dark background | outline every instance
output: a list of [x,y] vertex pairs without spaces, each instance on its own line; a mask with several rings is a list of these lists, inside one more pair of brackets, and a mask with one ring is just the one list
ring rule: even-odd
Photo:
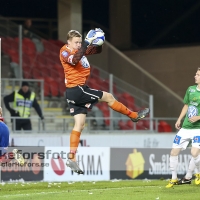
[[[140,48],[164,46],[196,45],[200,43],[200,1],[194,0],[164,0],[160,1],[156,0],[148,1],[150,0],[131,0],[131,20],[132,40],[133,46]],[[0,15],[7,17],[19,17],[42,18],[57,19],[57,0],[0,0]],[[99,1],[89,0],[82,0],[83,20],[90,20],[94,21],[109,29],[109,0],[101,0],[97,7],[93,6]]]

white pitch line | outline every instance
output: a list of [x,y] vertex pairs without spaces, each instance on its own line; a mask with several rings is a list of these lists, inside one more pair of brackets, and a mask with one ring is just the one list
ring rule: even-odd
[[158,187],[160,186],[138,186],[136,187],[128,187],[112,188],[108,188],[104,189],[106,188],[99,189],[101,188],[96,189],[92,189],[78,190],[67,189],[63,191],[55,192],[44,192],[34,193],[18,194],[8,195],[0,196],[5,198],[14,197],[20,196],[39,195],[44,195],[53,194],[68,193],[82,192],[86,192],[101,191],[117,190],[126,189],[132,189],[136,188],[136,189],[140,188],[141,189],[148,188],[153,187],[151,188]]

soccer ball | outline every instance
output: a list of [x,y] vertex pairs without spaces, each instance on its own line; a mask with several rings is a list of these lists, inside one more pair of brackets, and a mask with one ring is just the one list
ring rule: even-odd
[[93,40],[92,44],[100,46],[104,43],[105,39],[104,33],[101,31],[96,31],[97,38],[94,40]]

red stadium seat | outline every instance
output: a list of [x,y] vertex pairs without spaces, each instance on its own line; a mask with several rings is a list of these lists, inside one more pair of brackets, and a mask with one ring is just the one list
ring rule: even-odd
[[31,62],[29,56],[25,54],[24,53],[22,59],[23,57],[23,63],[25,63],[27,65],[31,66]]
[[105,91],[109,91],[109,81],[107,80],[103,80],[101,83],[101,90]]
[[50,91],[51,96],[55,96],[53,97],[58,96],[59,96],[59,88],[58,90],[59,86],[59,85],[57,81],[52,78],[48,77],[45,78],[45,83],[49,85]]
[[56,63],[60,64],[59,54],[57,52],[56,53],[54,49],[53,53],[52,51],[50,56],[52,60]]
[[171,127],[167,122],[163,121],[159,121],[158,128],[158,132],[172,132],[172,128]]
[[42,76],[43,77],[50,77],[50,70],[46,68],[42,67],[40,69]]
[[46,63],[46,59],[45,56],[44,56],[41,54],[37,54],[36,59],[36,61],[44,65],[48,64]]
[[56,70],[61,70],[62,68],[62,72],[64,70],[63,66],[60,64],[56,63],[55,62],[54,67]]
[[55,52],[59,52],[60,48],[58,47],[54,44],[53,44],[46,40],[42,40],[42,42],[44,46],[45,51]]
[[[108,110],[103,110],[102,113],[103,111],[103,116],[106,117],[110,117],[110,111]],[[110,120],[109,119],[105,119],[105,123],[108,127],[110,124]]]
[[12,49],[10,49],[8,50],[8,54],[10,57],[12,62],[19,63],[19,56],[18,52]]
[[124,99],[126,99],[126,105],[129,109],[134,110],[135,108],[134,103],[134,99],[130,94],[125,92],[126,93],[124,93],[120,96]]
[[50,69],[49,72],[50,70],[50,77],[56,80],[56,78],[57,80],[59,76],[59,72],[58,71],[54,69]]
[[92,88],[93,89],[101,90],[101,84],[99,82],[101,81],[99,81],[97,77],[97,79],[93,78],[89,78],[89,80],[87,82],[88,86]]
[[23,64],[22,68],[23,66],[23,77],[27,79],[31,79],[32,77],[32,71],[29,65]]
[[144,128],[144,122],[143,124],[144,121],[143,120],[139,120],[136,124],[136,130],[146,130],[145,126]]
[[9,44],[9,47],[13,50],[18,51],[19,47],[18,40],[17,42],[14,38],[10,37],[6,37],[5,40],[5,42],[8,46]]
[[40,71],[41,70],[39,70],[36,68],[32,68],[32,77],[35,79],[41,79],[42,75]]
[[44,89],[43,87],[44,91],[44,96],[46,97],[50,97],[50,87],[48,81],[45,80],[47,79],[43,77],[41,77],[37,79],[41,79],[44,80]]
[[52,82],[50,86],[51,96],[56,97],[58,97],[60,93],[59,92],[59,85],[57,81],[56,80],[52,81]]
[[14,40],[16,39],[11,37],[7,37],[5,38],[7,42],[11,44],[12,43],[17,41]]
[[126,121],[120,120],[119,119],[118,125],[120,130],[128,130],[127,123]]
[[65,78],[64,69],[62,68],[61,68],[57,69],[57,70],[59,74],[59,78],[63,79],[61,80],[65,80]]
[[91,77],[94,78],[99,78],[100,76],[100,71],[96,68],[91,66]]
[[55,62],[50,58],[46,58],[46,68],[51,69],[53,69],[55,64]]
[[51,51],[47,49],[45,49],[42,53],[42,55],[46,57],[47,60],[50,56],[51,54]]
[[9,54],[10,46],[9,46],[6,44],[3,45],[2,43],[2,52],[4,52],[4,54]]
[[106,102],[101,102],[96,105],[101,111],[108,110],[108,106]]
[[64,82],[65,81],[61,81],[60,80],[59,85],[60,96],[64,96],[64,94],[66,90],[66,86]]
[[125,105],[126,107],[127,105],[127,100],[120,94],[118,97],[118,101]]
[[36,53],[36,49],[35,45],[32,41],[31,39],[27,38],[23,38],[22,43],[23,53],[27,54],[28,55],[35,55]]
[[130,120],[129,119],[126,123],[126,125],[128,130],[132,130],[134,127],[134,125],[132,121]]

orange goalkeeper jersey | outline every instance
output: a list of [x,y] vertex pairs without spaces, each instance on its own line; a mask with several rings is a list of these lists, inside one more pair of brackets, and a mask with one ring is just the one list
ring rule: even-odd
[[61,48],[60,53],[60,60],[62,65],[64,69],[65,77],[65,83],[66,87],[70,88],[79,85],[84,85],[87,79],[90,74],[90,65],[85,55],[88,55],[100,53],[102,50],[102,46],[96,47],[98,46],[89,46],[86,51],[84,56],[82,56],[80,60],[76,65],[72,62],[74,54],[77,54],[75,53],[79,50],[73,51],[72,51],[68,48],[66,44]]

